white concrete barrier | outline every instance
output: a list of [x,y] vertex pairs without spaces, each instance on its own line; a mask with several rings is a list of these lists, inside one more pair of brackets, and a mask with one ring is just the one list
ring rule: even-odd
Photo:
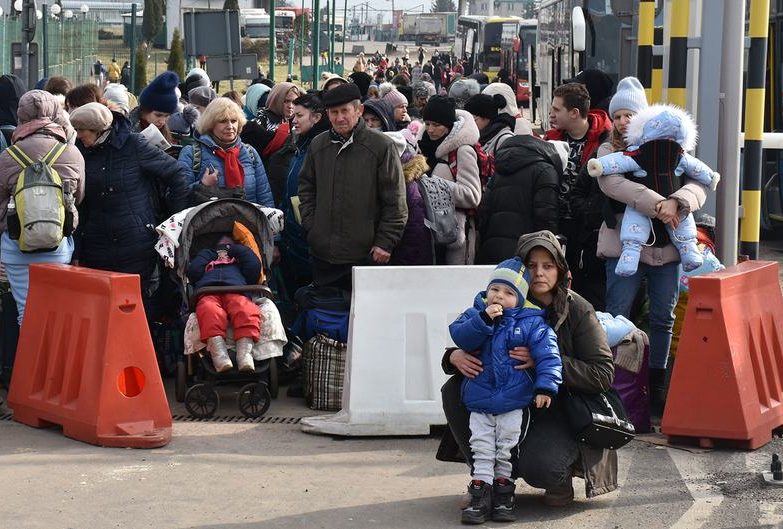
[[422,266],[418,267],[354,267],[353,272],[353,291],[345,376],[341,411],[331,415],[302,418],[301,425],[304,432],[351,436],[396,435],[427,435],[431,425],[446,424],[441,404],[440,388],[447,378],[439,365],[445,348],[452,344],[447,327],[466,307],[471,306],[476,293],[486,288],[492,266]]

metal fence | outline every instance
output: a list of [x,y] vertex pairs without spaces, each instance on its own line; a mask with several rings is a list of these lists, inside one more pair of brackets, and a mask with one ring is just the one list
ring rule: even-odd
[[[61,16],[38,21],[34,42],[38,43],[39,50],[37,78],[59,75],[64,76],[76,83],[82,83],[92,78],[93,66],[97,59],[98,35],[98,23],[92,18],[78,14],[69,18]],[[11,54],[11,44],[22,40],[22,24],[20,18],[3,15],[0,19],[0,72],[9,73],[13,71],[13,58]]]

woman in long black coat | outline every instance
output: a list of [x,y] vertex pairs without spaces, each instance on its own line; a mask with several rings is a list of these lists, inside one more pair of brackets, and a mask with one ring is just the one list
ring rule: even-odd
[[508,137],[495,151],[495,173],[487,187],[478,210],[479,246],[476,259],[476,264],[496,264],[514,256],[518,240],[521,235],[542,230],[558,233],[558,207],[559,183],[567,157],[567,147],[556,142],[548,142],[529,135]]
[[80,222],[76,244],[79,263],[84,266],[112,271],[140,274],[142,293],[146,305],[157,287],[156,267],[158,258],[154,248],[157,238],[155,226],[171,214],[186,208],[185,169],[174,159],[150,143],[139,134],[132,132],[129,121],[121,114],[113,113],[99,103],[91,103],[75,110],[71,115],[71,121],[77,132],[77,146],[85,159],[85,197],[79,208]]

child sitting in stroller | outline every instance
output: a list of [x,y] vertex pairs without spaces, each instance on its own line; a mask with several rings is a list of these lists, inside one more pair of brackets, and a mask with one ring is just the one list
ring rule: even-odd
[[[196,306],[196,313],[202,341],[207,344],[215,370],[220,373],[230,370],[233,366],[227,350],[226,337],[229,319],[233,328],[233,335],[236,342],[236,356],[239,372],[253,372],[255,368],[252,353],[253,344],[258,341],[260,336],[260,317],[258,307],[247,295],[239,293],[212,293],[199,296]],[[242,286],[256,283],[261,272],[261,262],[251,249],[234,241],[230,236],[223,236],[219,241],[216,249],[204,249],[197,253],[188,266],[187,276],[196,289],[209,286]]]

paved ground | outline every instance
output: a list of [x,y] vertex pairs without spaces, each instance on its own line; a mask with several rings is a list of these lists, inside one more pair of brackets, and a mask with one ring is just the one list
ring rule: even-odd
[[[0,407],[0,470],[0,528],[19,529],[153,528],[158,529],[421,528],[436,529],[456,526],[467,477],[464,466],[434,461],[439,434],[416,438],[343,439],[302,433],[297,422],[303,416],[314,414],[298,399],[281,398],[273,402],[264,423],[230,422],[187,422],[182,404],[171,405],[175,419],[173,441],[164,448],[152,450],[101,449],[66,438],[57,429],[37,430],[11,421],[6,408]],[[659,445],[663,438],[656,436],[635,441],[620,451],[620,490],[586,501],[581,480],[576,479],[577,499],[573,505],[559,510],[542,506],[539,492],[520,483],[517,495],[519,521],[514,524],[487,523],[487,527],[624,529],[629,528],[721,529],[783,526],[783,488],[763,487],[759,472],[768,468],[772,453],[783,454],[783,438],[753,452],[727,450],[693,451]],[[761,256],[781,260],[783,240],[765,244]],[[220,413],[236,415],[232,394],[225,394]]]
[[[304,407],[301,400],[282,397],[273,403],[264,424],[236,422],[175,422],[173,441],[166,447],[153,450],[108,449],[95,447],[63,437],[58,429],[36,430],[9,420],[0,421],[0,527],[18,529],[147,528],[252,529],[327,528],[442,528],[458,526],[459,508],[467,478],[464,466],[434,461],[438,435],[416,438],[341,439],[302,433],[296,419],[314,413]],[[783,527],[783,489],[762,486],[759,471],[768,467],[772,452],[783,453],[783,438],[753,452],[718,450],[693,452],[636,440],[620,451],[620,490],[586,501],[581,480],[576,479],[577,499],[571,507],[555,509],[540,504],[540,492],[521,484],[517,492],[519,522],[512,524],[486,524],[490,527],[569,528],[698,528]],[[220,408],[224,414],[235,414],[230,393]],[[171,411],[176,417],[185,412],[175,403]]]

